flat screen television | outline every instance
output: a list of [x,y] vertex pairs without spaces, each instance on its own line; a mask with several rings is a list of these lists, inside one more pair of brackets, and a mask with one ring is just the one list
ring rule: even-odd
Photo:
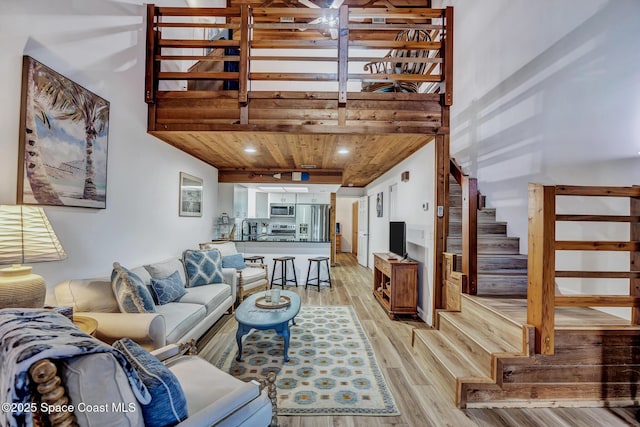
[[403,258],[406,256],[406,226],[405,222],[401,221],[390,221],[389,226],[389,252]]

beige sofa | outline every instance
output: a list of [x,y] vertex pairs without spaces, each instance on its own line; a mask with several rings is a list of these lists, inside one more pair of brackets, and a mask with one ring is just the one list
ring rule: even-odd
[[[217,283],[194,287],[186,288],[186,294],[177,301],[155,306],[156,313],[121,313],[112,288],[112,283],[110,277],[66,280],[56,285],[54,289],[57,305],[72,306],[75,314],[94,318],[98,323],[95,336],[108,344],[123,337],[128,337],[148,349],[155,349],[166,345],[200,338],[225,312],[232,311],[236,299],[237,277],[235,269],[223,268],[224,283]],[[131,269],[149,288],[152,275],[150,271],[160,276],[178,271],[185,284],[186,282],[184,267],[181,260],[176,257],[159,262]]]

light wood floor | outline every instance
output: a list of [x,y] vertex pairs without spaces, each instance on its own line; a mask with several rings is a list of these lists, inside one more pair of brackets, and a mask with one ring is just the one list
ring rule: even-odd
[[[287,287],[300,295],[304,305],[353,305],[373,347],[380,366],[398,405],[401,415],[397,417],[327,416],[279,416],[280,426],[329,427],[343,427],[409,426],[413,427],[440,426],[462,427],[469,426],[529,426],[533,427],[578,426],[583,427],[640,425],[635,419],[636,408],[556,408],[534,409],[474,409],[462,410],[455,408],[451,397],[443,394],[432,373],[435,368],[411,348],[411,332],[413,328],[429,328],[426,324],[411,319],[391,321],[372,295],[372,271],[359,265],[351,254],[338,254],[337,264],[332,270],[333,287],[320,290]],[[232,316],[224,316],[198,344],[201,357],[213,361],[227,345],[235,340],[236,323]]]

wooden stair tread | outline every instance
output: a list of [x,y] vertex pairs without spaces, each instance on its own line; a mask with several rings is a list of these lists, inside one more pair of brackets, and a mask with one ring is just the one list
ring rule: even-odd
[[519,353],[521,350],[521,342],[517,347],[511,342],[503,339],[500,334],[496,334],[496,328],[493,327],[493,322],[486,322],[481,319],[467,317],[460,312],[442,312],[441,316],[458,329],[466,336],[480,346],[488,353],[497,353],[501,352],[512,353]]

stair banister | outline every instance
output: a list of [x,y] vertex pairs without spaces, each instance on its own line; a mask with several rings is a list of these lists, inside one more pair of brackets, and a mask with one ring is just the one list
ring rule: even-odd
[[461,168],[454,159],[450,159],[450,173],[462,188],[462,258],[461,269],[466,278],[463,284],[462,292],[468,294],[475,295],[477,291],[477,225],[478,217],[477,213],[478,207],[478,187],[476,178],[471,178],[463,172]]

